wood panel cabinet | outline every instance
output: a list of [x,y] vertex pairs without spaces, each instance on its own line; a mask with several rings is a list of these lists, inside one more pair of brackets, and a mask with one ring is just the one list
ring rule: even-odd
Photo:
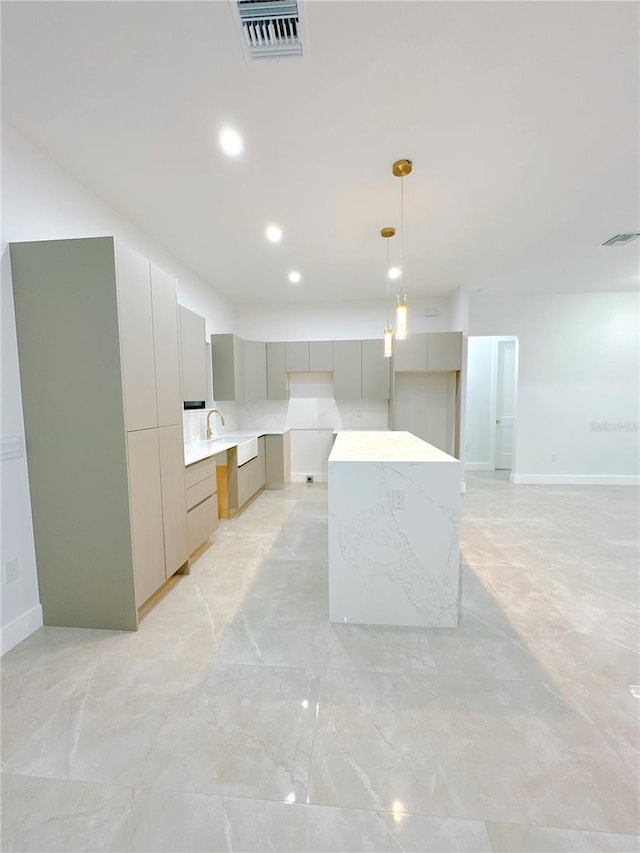
[[[138,625],[138,608],[186,558],[180,529],[185,523],[184,508],[173,500],[173,489],[185,493],[180,398],[171,400],[179,361],[173,332],[171,346],[164,348],[163,329],[171,328],[171,287],[165,278],[153,291],[150,263],[113,237],[11,244],[10,250],[39,588],[45,625],[135,630]],[[178,421],[158,428],[160,410],[162,421]]]
[[334,375],[334,398],[338,400],[343,399],[347,400],[358,399],[362,397],[362,365],[361,344],[360,340],[333,341]]
[[182,400],[198,401],[207,399],[206,340],[206,326],[204,318],[183,306],[179,306],[179,320],[181,355],[182,393]]
[[235,514],[243,505],[265,485],[265,437],[261,436],[258,440],[258,452],[257,457],[238,467],[235,449],[228,450],[229,470],[229,505],[231,514]]
[[462,345],[462,332],[450,332],[446,333],[428,333],[427,367],[428,371],[456,371],[461,369]]
[[393,365],[396,372],[427,371],[427,345],[428,337],[427,333],[413,333],[403,341],[394,340],[393,345]]
[[285,352],[285,344],[282,342],[266,342],[266,349],[267,377],[267,399],[272,400],[283,400],[288,399],[288,392],[286,375]]

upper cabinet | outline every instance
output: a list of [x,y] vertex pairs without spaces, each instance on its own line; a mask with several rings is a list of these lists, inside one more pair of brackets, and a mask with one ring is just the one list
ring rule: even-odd
[[158,421],[159,427],[182,424],[179,327],[177,303],[177,284],[173,277],[151,263],[150,267],[154,349],[156,368],[155,372]]
[[281,342],[266,342],[267,389],[267,399],[272,400],[284,400],[288,399],[288,392],[286,375],[285,354],[285,343]]
[[147,429],[158,426],[151,289],[150,268],[149,261],[119,241],[114,244],[116,267],[116,281],[126,425],[128,431]]
[[333,341],[309,341],[309,370],[312,372],[329,372],[334,370]]
[[216,334],[211,336],[211,345],[213,388],[213,401],[235,401],[243,399],[244,391],[244,354],[243,341],[232,334]]
[[393,358],[395,372],[423,371],[440,372],[449,372],[461,370],[462,332],[447,332],[445,333],[412,333],[405,341],[394,341],[394,353]]
[[266,354],[266,346],[264,342],[246,340],[240,342],[244,350],[244,392],[243,399],[247,401],[259,401],[267,399],[267,377]]
[[362,397],[362,373],[361,340],[356,340],[333,341],[334,375],[334,399],[338,400],[343,399],[358,399]]
[[207,400],[206,341],[205,319],[196,313],[182,306],[179,306],[179,321],[182,371],[182,400]]
[[285,368],[286,372],[307,372],[310,370],[309,351],[309,341],[304,341],[300,342],[285,342]]
[[388,400],[390,395],[390,359],[384,357],[384,341],[380,338],[363,340],[361,342],[362,372],[362,398],[376,400]]

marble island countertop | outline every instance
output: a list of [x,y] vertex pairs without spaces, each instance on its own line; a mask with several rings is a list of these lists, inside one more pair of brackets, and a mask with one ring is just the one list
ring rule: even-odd
[[185,443],[184,450],[185,467],[238,446],[242,441],[267,435],[282,435],[288,430],[280,429],[264,429],[262,430],[236,430],[227,434],[221,434],[209,440],[204,439]]
[[328,463],[337,462],[457,462],[458,460],[409,432],[403,431],[338,431]]

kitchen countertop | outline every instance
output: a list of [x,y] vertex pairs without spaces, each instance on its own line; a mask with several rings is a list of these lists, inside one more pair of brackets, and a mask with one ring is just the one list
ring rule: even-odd
[[394,462],[398,461],[417,462],[458,462],[454,458],[407,431],[361,431],[338,431],[328,462]]
[[238,446],[242,441],[267,435],[283,435],[289,430],[281,429],[266,429],[262,430],[238,430],[230,431],[228,440],[223,433],[210,440],[201,440],[185,443],[184,450],[185,467]]

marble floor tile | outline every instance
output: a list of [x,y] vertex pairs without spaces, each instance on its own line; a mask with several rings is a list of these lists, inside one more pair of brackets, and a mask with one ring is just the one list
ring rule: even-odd
[[111,845],[130,809],[134,792],[129,788],[7,774],[2,774],[2,799],[1,803],[2,815],[1,834],[2,850],[7,852],[34,851],[103,851],[113,849]]
[[636,853],[640,847],[640,836],[634,835],[568,830],[553,828],[525,826],[509,824],[488,823],[487,828],[495,853],[569,853]]
[[640,702],[628,688],[640,684],[637,488],[513,486],[506,472],[468,472],[461,519],[462,614],[458,629],[422,629],[332,624],[327,621],[327,484],[292,484],[285,489],[263,492],[232,520],[221,522],[209,544],[195,555],[190,570],[143,620],[137,633],[44,627],[2,658],[3,850],[92,850],[473,851],[637,850],[640,756]]

